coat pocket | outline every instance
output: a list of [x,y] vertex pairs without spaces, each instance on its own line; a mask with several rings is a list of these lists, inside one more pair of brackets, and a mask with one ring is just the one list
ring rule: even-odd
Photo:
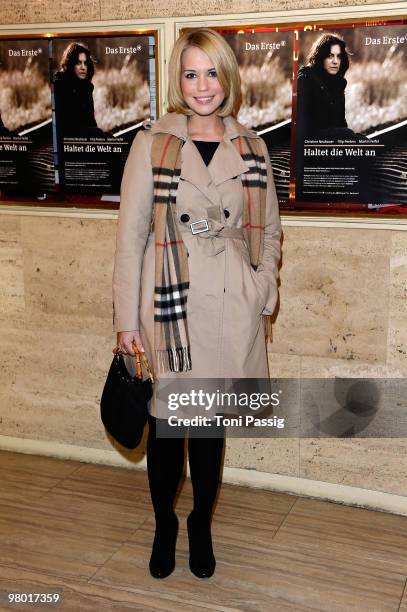
[[254,270],[251,265],[247,245],[242,241],[240,241],[238,248],[240,252],[242,269],[242,280],[245,286],[243,292],[246,295],[250,296],[250,301],[256,309],[259,314],[263,311],[268,299],[269,288],[267,280],[262,273],[262,265],[259,266],[258,270]]
[[249,267],[252,278],[256,288],[259,299],[260,309],[260,314],[266,306],[268,300],[269,290],[269,285],[267,280],[260,270],[254,270],[249,262]]

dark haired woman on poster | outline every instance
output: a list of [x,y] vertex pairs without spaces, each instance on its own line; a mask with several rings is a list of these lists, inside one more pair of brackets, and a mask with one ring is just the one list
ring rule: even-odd
[[[371,143],[364,135],[356,133],[348,127],[345,109],[345,91],[347,84],[345,75],[349,67],[349,56],[344,39],[337,34],[329,33],[323,33],[313,44],[307,58],[307,63],[299,69],[297,83],[297,168],[296,175],[297,197],[302,198],[304,159],[304,140],[309,139],[327,139],[335,142],[346,139],[350,146]],[[357,185],[351,186],[347,198],[365,202],[370,200],[372,196],[368,179],[370,166],[369,159],[365,160],[364,156],[354,156],[352,160],[357,174]],[[326,157],[322,159],[308,160],[309,165],[322,164],[325,168],[338,163],[334,157]]]
[[327,137],[341,134],[353,136],[353,132],[348,129],[345,114],[345,90],[347,82],[344,76],[349,67],[349,59],[345,41],[336,34],[325,33],[318,38],[313,45],[308,56],[307,64],[299,69],[297,85],[297,129],[302,137]]
[[88,47],[82,43],[72,41],[65,50],[60,63],[60,69],[56,73],[53,80],[55,101],[57,130],[60,137],[67,136],[80,136],[84,137],[95,136],[105,136],[104,132],[98,128],[95,118],[93,95],[94,86],[92,80],[94,73],[94,63]]

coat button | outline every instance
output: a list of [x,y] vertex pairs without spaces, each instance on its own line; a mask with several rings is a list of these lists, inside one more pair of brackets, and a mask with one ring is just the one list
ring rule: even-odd
[[228,218],[230,216],[230,212],[226,209],[224,211],[225,218]]
[[180,220],[184,223],[188,222],[190,220],[190,216],[187,214],[183,214],[180,216]]

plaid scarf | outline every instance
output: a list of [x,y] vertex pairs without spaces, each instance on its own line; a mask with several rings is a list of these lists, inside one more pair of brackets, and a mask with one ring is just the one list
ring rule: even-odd
[[[189,285],[189,275],[186,249],[177,225],[176,206],[176,198],[181,169],[181,151],[184,141],[170,134],[159,133],[154,135],[151,155],[154,181],[153,212],[155,239],[154,338],[158,369],[162,372],[169,371],[178,372],[192,370],[192,365],[187,320],[187,296]],[[255,270],[261,261],[263,249],[267,182],[267,171],[260,140],[240,136],[232,141],[250,170],[241,176],[245,196],[242,227],[246,244],[248,245],[251,264]],[[270,326],[266,324],[265,331],[268,336]]]

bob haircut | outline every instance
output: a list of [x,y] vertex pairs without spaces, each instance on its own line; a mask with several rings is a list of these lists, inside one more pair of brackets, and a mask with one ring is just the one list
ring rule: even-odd
[[323,62],[330,54],[332,45],[339,45],[341,50],[340,56],[341,60],[340,66],[338,71],[338,75],[343,76],[349,68],[349,56],[344,39],[337,34],[329,33],[324,33],[313,44],[309,53],[307,64],[314,67],[320,71],[324,70]]
[[88,47],[82,43],[75,42],[71,42],[65,50],[61,59],[60,65],[60,69],[65,72],[71,75],[74,74],[74,67],[79,61],[79,55],[83,52],[86,56],[88,68],[86,77],[88,80],[92,80],[95,71],[94,68],[94,62],[91,56],[90,51]]
[[183,34],[176,41],[170,57],[169,66],[168,111],[191,115],[192,111],[188,107],[183,98],[181,84],[181,61],[183,52],[190,47],[197,47],[207,54],[212,61],[219,81],[225,94],[225,99],[215,113],[222,118],[231,115],[236,116],[240,107],[242,98],[241,91],[241,82],[238,64],[232,49],[220,34],[210,28],[200,28]]

